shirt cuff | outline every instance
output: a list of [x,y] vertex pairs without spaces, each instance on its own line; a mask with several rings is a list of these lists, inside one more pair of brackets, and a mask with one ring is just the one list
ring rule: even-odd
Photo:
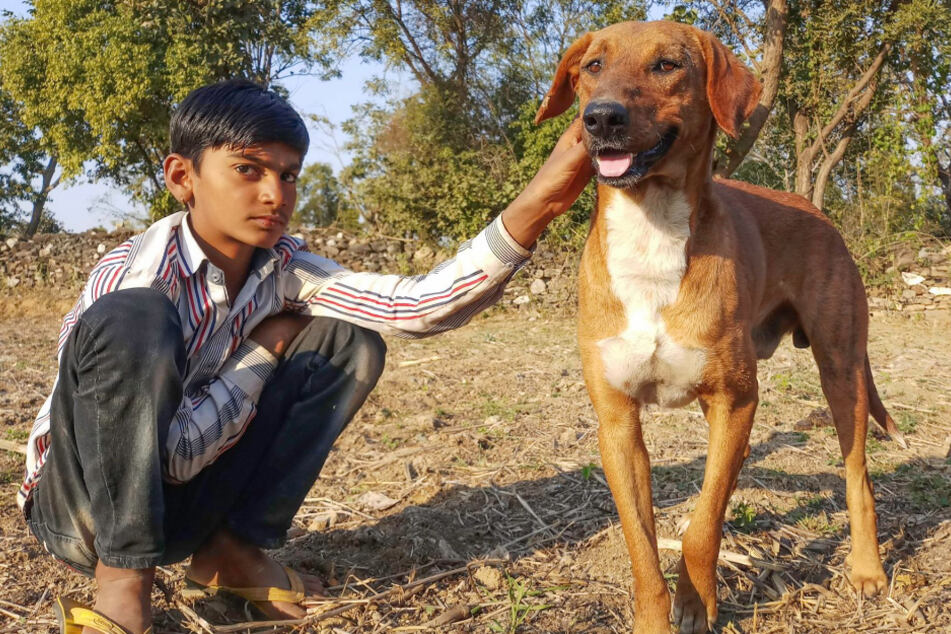
[[513,238],[505,227],[500,214],[484,229],[482,233],[489,249],[498,260],[515,269],[521,268],[534,253],[535,245],[530,249],[526,249]]
[[278,364],[278,359],[268,349],[248,338],[235,350],[222,367],[219,377],[235,385],[256,402],[261,393],[266,382],[272,375]]

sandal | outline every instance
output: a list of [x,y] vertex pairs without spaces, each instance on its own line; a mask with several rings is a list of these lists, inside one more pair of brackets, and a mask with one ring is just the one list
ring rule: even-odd
[[233,595],[249,602],[261,611],[263,603],[280,602],[299,604],[306,596],[303,582],[299,574],[290,568],[284,567],[290,586],[289,590],[273,586],[255,587],[233,587],[203,584],[189,577],[187,572],[185,578],[185,587],[182,592],[183,597],[192,599],[223,594]]
[[[81,634],[84,627],[90,627],[103,634],[130,634],[127,630],[105,616],[71,599],[64,597],[58,597],[54,603],[54,610],[59,623],[60,634]],[[142,634],[152,634],[151,626]]]

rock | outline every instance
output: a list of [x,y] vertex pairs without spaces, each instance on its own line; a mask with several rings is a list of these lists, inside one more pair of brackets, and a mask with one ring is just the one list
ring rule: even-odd
[[919,284],[925,280],[924,277],[916,273],[910,272],[902,272],[901,275],[902,279],[907,285],[911,286]]
[[20,282],[19,278],[13,277],[8,277],[6,280],[6,285],[8,288],[12,288],[17,286]]
[[544,280],[540,279],[537,279],[532,282],[529,289],[532,294],[537,295],[545,293],[547,288]]
[[5,241],[6,246],[11,249],[18,243],[18,239],[13,237],[9,238]]
[[363,256],[367,255],[371,253],[371,249],[369,245],[365,243],[354,242],[350,244],[349,251],[352,253],[359,256]]
[[103,255],[106,251],[106,245],[102,243],[101,243],[97,246],[96,251],[98,255]]
[[927,291],[931,294],[936,296],[947,295],[951,295],[951,288],[947,287],[932,287]]
[[382,511],[390,508],[398,504],[398,500],[395,500],[381,493],[369,491],[359,497],[355,502],[356,506],[365,510],[376,511]]
[[319,513],[312,517],[308,525],[308,531],[320,531],[331,527],[337,523],[338,517],[336,511],[330,510]]
[[513,305],[520,306],[529,303],[532,299],[527,295],[523,295],[516,297],[513,301]]
[[473,577],[490,591],[495,591],[502,587],[503,581],[503,577],[498,569],[486,566],[482,566],[473,573]]
[[449,560],[462,560],[463,558],[452,547],[445,538],[440,537],[438,540],[437,545],[438,550],[442,558]]
[[335,236],[335,237],[337,240],[341,240],[344,238],[344,234],[342,232],[338,232]]
[[413,253],[413,260],[419,262],[424,262],[432,259],[435,254],[432,248],[428,246],[424,245],[418,249]]

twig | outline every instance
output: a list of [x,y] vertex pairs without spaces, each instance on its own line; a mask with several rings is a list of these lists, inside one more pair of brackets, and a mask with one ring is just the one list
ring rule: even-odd
[[25,445],[21,445],[15,442],[3,439],[0,439],[0,449],[18,453],[26,455],[27,450]]
[[344,613],[359,605],[366,605],[394,595],[401,595],[415,588],[467,571],[473,566],[490,565],[508,563],[505,559],[484,559],[470,562],[463,566],[429,576],[407,584],[395,586],[388,590],[374,594],[359,603],[353,603],[318,614],[299,619],[295,619],[276,621],[256,621],[216,627],[214,632],[221,633],[236,632],[248,629],[259,629],[267,627],[302,625],[321,621]]
[[408,360],[399,362],[398,365],[400,368],[413,366],[433,361],[439,360],[442,358],[437,355],[433,356],[414,360]]
[[195,624],[199,627],[202,632],[206,632],[210,634],[214,634],[217,628],[211,624],[197,613],[186,603],[180,599],[176,599],[174,603],[182,612],[187,617]]
[[[785,566],[771,562],[726,550],[720,549],[718,557],[722,560],[736,564],[743,565],[749,567],[754,567],[777,571],[786,570]],[[683,549],[681,541],[667,538],[657,538],[658,549],[674,550],[681,553]]]

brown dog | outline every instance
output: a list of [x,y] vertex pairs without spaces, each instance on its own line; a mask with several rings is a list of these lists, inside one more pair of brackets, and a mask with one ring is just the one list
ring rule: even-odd
[[825,216],[800,196],[711,177],[711,161],[717,125],[733,137],[756,104],[760,89],[750,72],[714,36],[674,22],[621,23],[580,38],[566,52],[535,122],[560,114],[579,96],[586,146],[598,171],[598,202],[580,268],[579,339],[586,383],[600,421],[599,440],[605,473],[616,503],[633,566],[636,632],[669,632],[670,595],[659,567],[650,483],[650,463],[641,432],[640,405],[682,406],[697,398],[709,424],[709,447],[702,490],[684,539],[673,615],[683,634],[707,631],[717,619],[716,566],[724,514],[745,456],[757,401],[757,359],[768,358],[788,332],[798,347],[812,346],[845,461],[847,502],[852,536],[851,581],[860,593],[873,596],[887,584],[878,551],[873,494],[864,451],[869,411],[897,440],[901,438],[876,393],[866,353],[868,314],[861,278],[839,234]]

